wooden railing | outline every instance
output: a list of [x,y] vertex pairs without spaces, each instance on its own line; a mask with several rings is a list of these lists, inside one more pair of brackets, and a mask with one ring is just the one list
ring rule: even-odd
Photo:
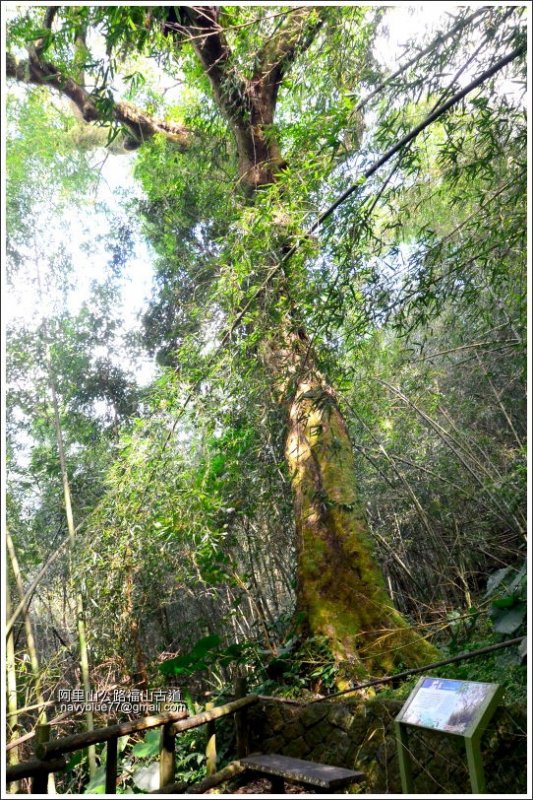
[[50,740],[50,725],[38,726],[36,732],[35,758],[7,768],[5,781],[9,783],[26,778],[32,778],[31,794],[46,794],[49,773],[64,771],[67,765],[64,755],[100,743],[106,743],[106,763],[105,794],[115,794],[118,774],[118,739],[123,736],[161,727],[159,755],[159,780],[161,789],[175,782],[175,736],[182,732],[206,724],[208,728],[206,753],[207,775],[213,775],[216,771],[217,758],[215,725],[216,720],[235,713],[236,751],[238,757],[246,756],[248,745],[248,730],[246,712],[248,707],[259,700],[258,695],[246,695],[221,706],[208,708],[203,712],[190,717],[187,711],[172,712],[143,718]]

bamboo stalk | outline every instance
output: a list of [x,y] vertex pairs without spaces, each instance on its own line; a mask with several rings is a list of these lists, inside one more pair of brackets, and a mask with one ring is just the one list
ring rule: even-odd
[[370,101],[374,97],[380,93],[397,78],[408,69],[434,50],[441,44],[449,38],[460,32],[464,28],[478,16],[487,10],[483,8],[477,8],[472,14],[461,20],[447,31],[436,36],[426,48],[419,52],[417,52],[415,56],[404,63],[393,73],[384,79],[381,83],[358,102],[352,114],[354,114],[362,110]]
[[[45,724],[47,720],[45,708],[45,702],[42,689],[40,670],[37,647],[33,631],[33,627],[28,609],[26,609],[23,614],[27,648],[32,672],[37,703],[40,707],[39,722]],[[22,575],[14,543],[9,529],[6,529],[6,545],[10,561],[18,592],[21,599],[24,597],[24,587]]]
[[[523,532],[521,524],[505,505],[501,505],[497,496],[488,488],[467,459],[468,452],[462,444],[436,421],[420,408],[400,390],[389,383],[381,379],[375,378],[376,382],[384,386],[415,411],[434,431],[455,456],[480,487],[482,492],[486,494],[493,503],[499,517],[508,525],[510,515],[514,519],[518,527],[519,532]],[[485,471],[485,474],[492,480],[492,476]],[[483,467],[476,461],[479,466]]]
[[[50,701],[46,701],[17,709],[16,714],[19,715],[26,713],[33,710],[44,708],[50,706],[57,705],[56,700],[52,700]],[[14,716],[12,712],[8,711],[7,716],[9,717]]]
[[[47,704],[44,699],[39,662],[37,646],[34,635],[33,628],[28,608],[25,608],[23,614],[27,648],[30,659],[31,670],[33,678],[35,695],[39,711],[37,723],[44,724],[48,723],[46,710]],[[24,597],[24,585],[16,550],[9,529],[6,529],[6,544],[17,588],[21,601]],[[53,773],[48,774],[48,789],[51,794],[55,794],[55,787]],[[17,751],[13,751],[12,757],[18,758]],[[15,716],[14,728],[17,721]],[[9,642],[11,637],[7,637]]]
[[[16,670],[15,647],[13,630],[7,638],[6,649],[6,673],[7,703],[9,726],[8,730],[11,742],[16,741],[18,728],[17,689]],[[7,760],[9,765],[13,767],[18,764],[19,759],[17,749],[13,748],[8,753]],[[11,607],[9,586],[7,586],[6,597],[6,611],[8,618],[11,613]],[[14,785],[8,790],[15,793],[18,789],[18,786]]]
[[[216,735],[215,720],[211,720],[207,722],[206,764],[206,769],[208,777],[216,773],[217,754],[216,743]],[[214,703],[211,702],[206,704],[206,711],[211,711],[214,707]]]
[[[75,546],[75,536],[76,530],[73,513],[72,501],[62,429],[59,403],[47,327],[45,322],[44,332],[45,356],[45,364],[48,375],[48,383],[52,399],[53,423],[62,480],[65,510],[70,548],[68,554],[68,567],[70,579],[72,577],[72,557]],[[76,619],[77,625],[80,669],[85,697],[88,698],[90,693],[90,672],[83,597],[81,590],[78,588],[75,595],[76,599]],[[90,777],[94,776],[96,769],[96,752],[94,746],[89,746],[87,754]],[[85,713],[87,727],[90,732],[94,727],[94,719],[92,710],[88,709]],[[38,287],[41,297],[42,293],[39,264],[36,256],[35,262]],[[39,253],[35,234],[33,241],[35,253]],[[42,711],[42,715],[46,720],[46,712]],[[37,696],[39,703],[42,698]]]

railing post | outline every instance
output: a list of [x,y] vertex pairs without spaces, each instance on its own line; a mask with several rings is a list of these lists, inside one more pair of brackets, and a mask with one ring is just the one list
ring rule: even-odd
[[166,785],[174,782],[175,774],[175,736],[172,723],[167,723],[161,727],[160,744],[160,788]]
[[[206,762],[207,776],[213,775],[216,771],[217,758],[216,741],[216,735],[215,720],[207,721],[207,733],[206,756]],[[214,702],[210,702],[206,704],[206,712],[214,708]]]
[[106,752],[106,767],[105,790],[105,794],[116,794],[117,774],[118,752],[118,738],[115,737],[107,741]]
[[[50,725],[46,723],[37,725],[35,731],[35,752],[37,757],[44,760],[45,744],[50,740]],[[32,781],[31,790],[31,794],[47,794],[48,782],[48,773],[44,771],[36,774]]]
[[[248,753],[249,747],[248,714],[248,709],[245,707],[235,713],[236,747],[236,752],[237,758],[245,757]],[[238,676],[235,680],[235,688],[234,692],[236,699],[246,696],[247,690],[247,684],[246,677],[242,676]]]

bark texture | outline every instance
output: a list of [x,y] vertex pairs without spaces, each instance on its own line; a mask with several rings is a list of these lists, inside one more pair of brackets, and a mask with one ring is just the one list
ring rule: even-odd
[[305,626],[309,634],[327,637],[336,659],[352,664],[354,674],[358,675],[391,670],[399,664],[422,665],[436,656],[436,650],[411,628],[392,603],[373,552],[372,541],[358,495],[353,448],[347,427],[334,389],[316,367],[311,345],[305,332],[287,316],[283,333],[271,338],[263,350],[263,360],[272,375],[279,401],[285,409],[287,424],[285,454],[293,490],[298,553],[298,584],[297,595],[298,609],[305,613]]
[[29,49],[29,58],[20,60],[8,52],[6,56],[6,77],[30,84],[44,86],[54,89],[68,98],[79,115],[86,123],[96,123],[114,120],[128,129],[130,135],[124,140],[125,148],[131,150],[138,148],[145,141],[157,134],[163,135],[183,150],[190,146],[191,137],[189,131],[183,126],[173,122],[154,118],[144,113],[127,101],[115,102],[110,110],[110,119],[106,120],[106,115],[99,106],[95,97],[88,92],[83,85],[69,76],[65,76],[52,64],[44,60],[35,47]]

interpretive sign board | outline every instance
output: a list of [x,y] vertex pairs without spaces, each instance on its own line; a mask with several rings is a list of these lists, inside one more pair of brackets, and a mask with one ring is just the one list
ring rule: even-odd
[[475,793],[482,793],[484,789],[484,773],[479,743],[482,733],[495,710],[502,693],[501,686],[494,684],[424,676],[420,679],[395,720],[403,792],[410,793],[414,792],[409,754],[407,730],[409,726],[428,729],[445,734],[460,736],[464,739],[472,788]]
[[491,700],[498,693],[499,686],[495,684],[425,677],[420,680],[396,719],[403,723],[464,736],[471,735],[480,717]]

